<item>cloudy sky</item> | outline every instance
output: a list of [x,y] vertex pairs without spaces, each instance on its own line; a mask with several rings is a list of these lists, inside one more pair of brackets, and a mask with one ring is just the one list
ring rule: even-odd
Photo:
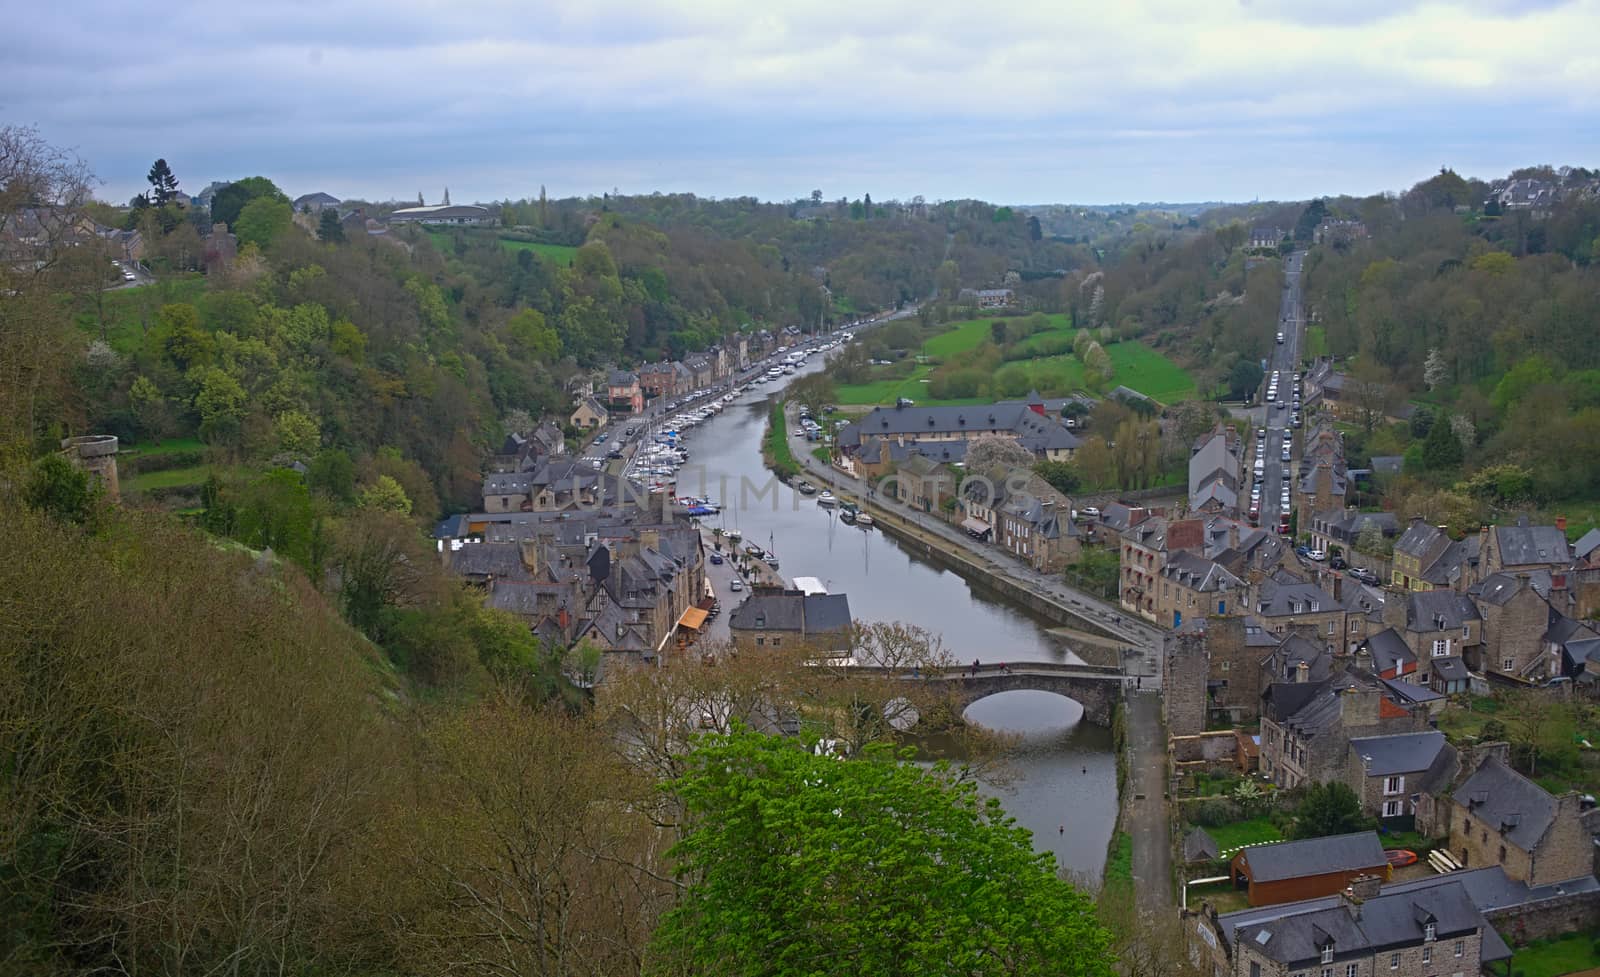
[[1529,163],[1600,164],[1600,0],[1329,0],[1111,0],[1094,4],[1016,0],[958,4],[927,0],[569,0],[563,4],[504,0],[258,0],[239,4],[175,0],[151,6],[108,0],[58,0],[9,18],[0,56],[0,123],[35,124],[49,141],[78,149],[104,182],[103,197],[122,201],[140,189],[151,159],[163,155],[190,191],[212,180],[266,174],[293,196],[319,189],[343,197],[435,199],[448,185],[456,202],[536,195],[541,183],[554,195],[682,190],[713,196],[801,197],[818,187],[829,197],[975,197],[1012,203],[1279,199],[1403,188],[1446,165],[1486,178]]

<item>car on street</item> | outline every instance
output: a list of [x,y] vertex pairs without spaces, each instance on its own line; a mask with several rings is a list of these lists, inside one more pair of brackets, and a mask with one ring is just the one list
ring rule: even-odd
[[743,590],[743,585],[741,581],[737,579],[731,581],[729,586],[731,591],[735,592],[739,592]]
[[722,565],[724,561],[723,557],[719,554],[714,552],[709,555],[710,562],[714,565]]
[[1101,514],[1100,510],[1096,507],[1092,506],[1087,506],[1078,510],[1081,517],[1088,519],[1098,519]]
[[604,444],[608,440],[609,436],[608,434],[602,433],[595,440],[595,444]]
[[1322,562],[1327,559],[1327,554],[1323,551],[1319,549],[1313,549],[1306,554],[1307,558],[1315,562]]
[[1276,342],[1280,345],[1285,343],[1285,334],[1281,331],[1276,334]]

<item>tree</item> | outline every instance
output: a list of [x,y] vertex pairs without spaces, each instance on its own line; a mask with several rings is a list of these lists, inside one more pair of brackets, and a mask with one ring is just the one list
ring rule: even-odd
[[212,217],[214,221],[226,224],[237,231],[235,226],[244,207],[254,200],[261,198],[277,199],[287,205],[291,201],[268,178],[256,176],[241,180],[220,189],[212,198]]
[[148,198],[150,203],[158,208],[164,207],[173,200],[178,190],[178,181],[164,158],[158,158],[152,165],[147,175],[147,179],[152,188]]
[[316,418],[300,410],[289,410],[280,413],[276,418],[275,432],[280,450],[309,457],[315,453],[320,445],[320,425]]
[[263,250],[267,249],[276,238],[291,225],[293,217],[292,205],[287,201],[269,197],[261,197],[248,202],[240,212],[234,229],[241,245],[254,244]]
[[757,960],[761,974],[813,974],[820,959],[834,972],[862,973],[1067,974],[1107,977],[1113,973],[1108,934],[1096,923],[1088,897],[1056,877],[1052,856],[1034,852],[1029,834],[1004,816],[996,799],[980,800],[974,785],[952,783],[943,765],[926,771],[875,745],[851,761],[818,755],[788,740],[740,732],[703,738],[688,759],[688,770],[668,785],[687,812],[687,833],[671,851],[688,886],[653,936],[657,972],[745,976]]
[[1448,370],[1446,362],[1440,349],[1436,347],[1429,350],[1424,366],[1424,384],[1431,392],[1447,380]]
[[1018,469],[1030,470],[1035,462],[1033,454],[1018,444],[1014,438],[992,434],[985,434],[972,439],[969,443],[965,460],[968,472],[990,476],[1003,475]]
[[346,452],[337,448],[327,448],[317,453],[308,466],[307,481],[311,489],[339,503],[350,503],[355,501],[355,470],[354,463]]
[[78,468],[61,454],[49,454],[35,462],[24,488],[23,497],[27,505],[62,521],[84,523],[89,519],[96,494],[92,488],[88,474]]
[[1091,341],[1083,356],[1086,380],[1092,388],[1104,388],[1114,377],[1114,366],[1109,355],[1097,341]]
[[1072,348],[1074,355],[1082,362],[1088,349],[1094,339],[1087,328],[1079,328],[1074,336]]
[[960,273],[958,265],[954,260],[946,259],[938,267],[935,278],[938,296],[946,302],[953,302],[957,299],[960,289]]
[[1033,471],[1058,491],[1066,495],[1070,495],[1077,490],[1081,483],[1078,473],[1070,463],[1055,461],[1041,461],[1034,464]]
[[1310,785],[1296,813],[1292,836],[1297,839],[1315,838],[1355,832],[1369,827],[1370,819],[1362,812],[1359,800],[1349,786],[1339,781]]
[[1384,555],[1385,545],[1385,536],[1375,520],[1367,520],[1359,533],[1354,545],[1356,550],[1370,555],[1379,556]]
[[413,506],[401,485],[389,475],[380,475],[374,482],[359,492],[358,504],[364,509],[401,514],[409,514]]
[[792,382],[787,389],[787,397],[814,415],[820,415],[824,407],[832,404],[838,399],[836,386],[832,378],[824,371],[807,375]]
[[1514,695],[1507,710],[1512,741],[1519,764],[1526,767],[1530,777],[1537,777],[1537,761],[1546,748],[1546,733],[1554,716],[1548,700],[1530,690],[1524,690]]
[[1250,397],[1259,389],[1264,377],[1264,372],[1256,360],[1242,357],[1231,369],[1228,376],[1229,391],[1234,400],[1244,400]]
[[1372,357],[1364,357],[1355,369],[1346,386],[1346,390],[1356,409],[1364,431],[1370,435],[1375,428],[1382,424],[1398,399],[1398,391],[1394,383],[1392,373],[1386,368],[1372,361]]
[[1461,464],[1463,457],[1461,441],[1453,431],[1449,423],[1434,423],[1423,443],[1422,449],[1424,466],[1430,471],[1442,471],[1455,469]]
[[1042,229],[1039,219],[1036,215],[1030,215],[1027,222],[1028,226],[1029,239],[1034,242],[1038,242],[1042,240],[1043,236]]
[[346,239],[345,233],[337,211],[333,208],[324,208],[320,213],[318,228],[318,239],[326,243],[344,243]]
[[997,346],[1002,346],[1005,344],[1007,335],[1007,323],[1002,319],[997,319],[992,321],[990,325],[991,341]]
[[511,345],[523,358],[543,363],[554,363],[560,358],[562,343],[556,329],[549,326],[544,314],[534,309],[523,309],[515,314],[506,324],[506,335]]

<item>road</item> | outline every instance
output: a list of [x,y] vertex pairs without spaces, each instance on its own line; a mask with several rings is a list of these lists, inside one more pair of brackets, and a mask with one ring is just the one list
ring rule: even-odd
[[[1296,378],[1304,341],[1304,322],[1301,277],[1305,252],[1295,252],[1284,259],[1285,284],[1281,298],[1278,327],[1284,338],[1284,342],[1274,344],[1262,390],[1265,437],[1254,442],[1251,455],[1252,463],[1257,456],[1264,460],[1263,471],[1257,482],[1261,489],[1260,510],[1260,526],[1276,529],[1289,510],[1282,502],[1284,489],[1291,489],[1292,458],[1298,456],[1298,446],[1291,423],[1296,390]],[[1281,408],[1266,400],[1266,393],[1275,375],[1280,379],[1276,399],[1286,405]],[[1284,463],[1285,434],[1290,436],[1291,462]]]

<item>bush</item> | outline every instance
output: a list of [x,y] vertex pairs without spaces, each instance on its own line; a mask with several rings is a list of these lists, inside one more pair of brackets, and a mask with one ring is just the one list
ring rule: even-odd
[[1203,827],[1216,827],[1241,820],[1241,813],[1236,805],[1232,801],[1219,799],[1210,799],[1195,802],[1188,805],[1187,820],[1196,825]]
[[148,455],[133,454],[119,461],[119,468],[123,476],[128,476],[197,466],[206,463],[206,452],[202,449],[187,449]]

